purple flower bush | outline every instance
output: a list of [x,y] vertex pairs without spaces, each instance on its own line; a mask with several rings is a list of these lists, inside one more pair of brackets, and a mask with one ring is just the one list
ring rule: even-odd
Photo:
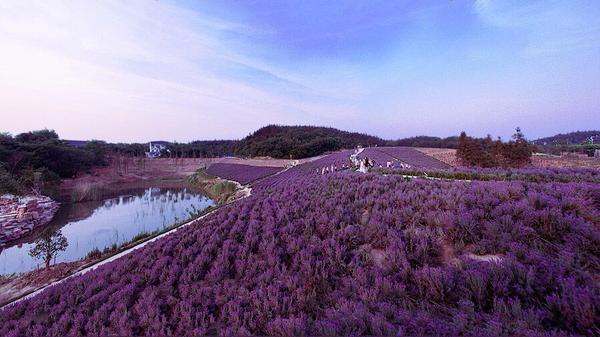
[[342,151],[327,155],[318,159],[293,167],[280,173],[266,178],[254,186],[254,188],[266,188],[272,186],[283,184],[291,184],[302,183],[298,180],[306,179],[311,176],[328,174],[341,171],[347,170],[351,168],[350,155],[355,151],[351,150]]
[[287,336],[310,335],[338,336],[342,335],[531,336],[598,335],[600,313],[600,185],[589,183],[465,182],[406,179],[396,175],[358,174],[349,171],[315,174],[320,167],[346,165],[350,150],[304,164],[266,178],[255,186],[252,196],[230,205],[193,224],[95,270],[52,287],[37,296],[0,311],[0,336],[124,335],[272,335]]
[[532,182],[585,182],[600,183],[600,170],[588,168],[539,168],[535,167],[523,168],[512,168],[508,169],[502,168],[479,168],[459,167],[450,169],[429,169],[427,168],[418,170],[412,169],[393,168],[386,173],[395,173],[407,175],[425,175],[433,177],[462,180],[504,181],[509,181],[518,180]]
[[211,175],[220,177],[229,180],[236,181],[243,185],[250,183],[254,181],[276,173],[284,169],[279,167],[254,166],[238,164],[216,163],[211,165],[207,169],[207,173]]
[[358,156],[360,160],[367,158],[375,162],[376,167],[380,165],[383,167],[386,167],[387,162],[395,163],[399,163],[399,160],[381,151],[377,148],[365,148]]
[[380,152],[381,152],[399,160],[414,167],[419,168],[441,169],[445,169],[450,168],[450,166],[413,148],[409,147],[378,147],[373,149]]
[[308,174],[312,174],[316,169],[320,169],[324,167],[329,167],[333,166],[335,171],[343,170],[351,166],[350,155],[355,151],[349,150],[344,150],[342,151],[327,155],[323,157],[313,161],[305,163],[294,168],[293,172],[296,173],[293,175],[303,177]]

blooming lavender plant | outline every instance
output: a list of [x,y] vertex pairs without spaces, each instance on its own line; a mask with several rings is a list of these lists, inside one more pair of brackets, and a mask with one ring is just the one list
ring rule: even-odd
[[207,173],[211,175],[220,177],[229,180],[236,181],[244,185],[265,177],[276,173],[284,169],[280,167],[252,166],[250,165],[221,163],[216,163],[211,165],[207,169]]
[[318,175],[316,168],[347,163],[348,153],[340,152],[260,180],[250,197],[224,207],[198,222],[85,274],[75,277],[0,312],[0,336],[126,335],[388,335],[487,336],[512,335],[535,336],[596,335],[600,324],[600,228],[600,185],[592,183],[475,182],[407,180],[398,175],[356,174],[347,169]]
[[413,148],[409,147],[377,147],[376,150],[388,155],[392,157],[413,167],[420,168],[443,169],[451,168],[450,166]]
[[426,175],[430,177],[464,180],[503,181],[514,181],[518,180],[532,182],[583,182],[600,183],[600,170],[588,168],[540,168],[536,167],[522,168],[482,168],[460,167],[448,169],[433,169],[429,168],[419,169],[405,169],[398,167],[394,167],[386,173],[395,173],[407,175]]

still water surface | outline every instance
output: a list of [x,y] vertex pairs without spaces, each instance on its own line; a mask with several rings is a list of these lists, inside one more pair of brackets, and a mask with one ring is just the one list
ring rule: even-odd
[[[63,205],[59,210],[48,227],[53,231],[59,231],[66,239],[68,243],[66,250],[60,252],[53,258],[52,263],[80,260],[95,248],[102,250],[115,244],[121,244],[130,240],[138,234],[160,230],[190,218],[192,214],[205,209],[214,204],[212,200],[203,195],[188,189],[180,188],[143,188],[130,191],[125,195],[100,201],[83,202]],[[0,274],[4,275],[33,270],[44,265],[43,260],[36,260],[28,254],[42,234],[33,237],[26,242],[4,249],[0,254]]]

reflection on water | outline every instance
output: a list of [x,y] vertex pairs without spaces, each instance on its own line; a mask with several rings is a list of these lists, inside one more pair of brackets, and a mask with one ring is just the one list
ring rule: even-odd
[[130,240],[138,234],[162,229],[190,218],[190,213],[195,213],[213,205],[213,201],[202,195],[186,189],[145,188],[137,190],[122,196],[101,201],[96,201],[67,204],[61,207],[47,229],[23,243],[4,249],[0,254],[0,274],[9,274],[17,272],[23,272],[44,267],[46,255],[42,253],[38,259],[28,253],[43,241],[45,237],[59,230],[66,240],[68,244],[63,251],[59,251],[52,256],[52,263],[78,260],[84,257],[95,248],[102,250],[115,244],[119,245]]

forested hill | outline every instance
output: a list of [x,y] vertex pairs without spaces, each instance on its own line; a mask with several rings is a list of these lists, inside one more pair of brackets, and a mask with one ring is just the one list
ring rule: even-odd
[[592,136],[595,144],[600,143],[600,131],[596,130],[592,130],[590,131],[580,131],[572,132],[564,134],[559,134],[549,137],[542,138],[532,141],[538,145],[573,145],[587,143]]
[[417,137],[412,137],[401,139],[394,141],[390,141],[390,145],[397,146],[419,147],[440,148],[457,148],[458,144],[458,136],[454,136],[443,138],[432,136],[415,136]]
[[240,155],[245,156],[269,156],[275,158],[303,158],[322,154],[328,151],[333,151],[345,148],[352,148],[358,145],[366,146],[381,145],[387,145],[386,141],[380,138],[364,134],[344,131],[333,128],[324,127],[302,126],[289,126],[269,125],[258,130],[240,141],[239,146],[236,152]]

